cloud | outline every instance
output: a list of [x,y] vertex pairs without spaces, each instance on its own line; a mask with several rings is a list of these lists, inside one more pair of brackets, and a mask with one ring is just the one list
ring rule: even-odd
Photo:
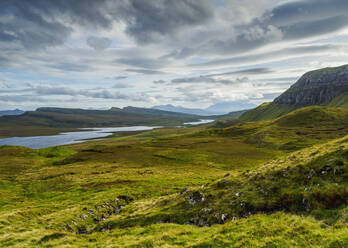
[[236,56],[231,58],[227,58],[208,61],[208,62],[192,64],[189,66],[196,67],[209,67],[221,65],[240,65],[261,62],[271,61],[278,60],[284,58],[288,58],[292,57],[310,55],[330,52],[331,51],[335,51],[341,47],[338,45],[334,45],[327,44],[323,45],[310,45],[300,46],[289,48],[284,48],[279,50],[275,50],[264,53],[252,54],[248,55]]
[[54,62],[51,64],[49,64],[46,66],[55,69],[57,69],[63,71],[81,72],[83,72],[87,71],[91,69],[89,65],[83,64],[77,63],[79,62],[74,63],[68,62]]
[[133,86],[126,83],[120,83],[122,82],[114,84],[112,88],[117,88],[115,89],[120,88],[132,88]]
[[156,80],[152,82],[155,84],[164,84],[167,82],[163,80]]
[[170,1],[162,0],[158,1],[136,0],[131,0],[126,4],[121,6],[119,13],[123,19],[127,24],[126,32],[135,38],[139,43],[147,43],[156,41],[161,36],[171,35],[183,27],[194,26],[203,24],[213,17],[213,9],[212,2],[208,0],[202,0],[198,1],[194,0],[174,1]]
[[[113,91],[106,89],[90,89],[76,90],[72,88],[68,87],[57,87],[49,85],[36,85],[38,86],[33,86],[29,89],[42,96],[53,95],[79,96],[82,96],[91,98],[108,99],[121,100],[142,101],[148,101],[150,97],[145,94],[127,94],[121,93],[117,91]],[[115,88],[117,87],[112,87]]]
[[139,68],[148,69],[157,69],[162,68],[164,67],[164,63],[165,61],[159,59],[147,58],[138,57],[134,57],[132,58],[121,58],[116,60],[115,62],[126,65]]
[[127,72],[132,72],[140,74],[150,75],[157,74],[167,74],[164,72],[155,70],[141,69],[126,69]]
[[[31,1],[15,0],[0,1],[0,66],[2,70],[0,75],[12,88],[5,93],[3,84],[1,94],[14,94],[26,96],[25,83],[43,81],[53,82],[51,86],[37,85],[29,89],[35,96],[41,95],[58,99],[74,98],[87,100],[92,103],[103,105],[103,99],[110,101],[119,99],[129,106],[139,96],[145,106],[153,93],[149,93],[150,87],[156,87],[156,98],[162,97],[188,101],[193,100],[212,101],[242,96],[251,97],[252,93],[256,94],[269,94],[280,91],[296,80],[297,73],[325,66],[335,66],[346,62],[347,52],[348,0],[246,0],[240,1],[216,0],[159,0],[155,1],[141,0],[56,0],[35,0]],[[137,87],[127,91],[129,85],[115,82],[114,88],[108,88],[111,80],[121,80],[126,78],[138,80]],[[168,91],[167,86],[180,85],[193,87],[187,94],[179,91]],[[165,75],[162,79],[154,80],[153,75]],[[179,79],[177,75],[191,75]],[[97,81],[100,89],[94,88]],[[183,96],[191,93],[191,98]],[[142,95],[145,90],[148,94]]]
[[128,78],[128,76],[117,76],[113,78],[116,80],[120,80]]
[[41,85],[40,85],[33,87],[33,89],[37,94],[44,95],[67,95],[74,96],[78,94],[78,92],[68,87],[57,87]]
[[86,41],[89,46],[98,51],[102,51],[109,47],[111,44],[111,40],[108,38],[103,37],[89,36]]
[[179,78],[178,78],[171,80],[171,83],[175,83],[173,84],[180,83],[213,83],[220,84],[231,85],[241,83],[248,82],[248,77],[238,78],[234,80],[224,79],[216,79],[209,76],[200,76],[198,77]]
[[254,75],[267,74],[275,72],[268,68],[251,68],[253,69],[248,69],[235,71],[220,73],[205,75],[210,77],[214,76],[218,76],[235,75]]

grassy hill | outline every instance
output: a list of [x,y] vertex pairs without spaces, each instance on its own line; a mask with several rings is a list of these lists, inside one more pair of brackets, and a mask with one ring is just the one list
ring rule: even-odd
[[62,131],[68,131],[75,128],[92,127],[103,127],[135,125],[161,125],[165,126],[170,125],[180,125],[184,122],[196,121],[200,119],[200,116],[191,115],[166,111],[151,109],[128,107],[122,109],[116,108],[112,108],[109,110],[91,110],[77,109],[55,108],[40,108],[35,111],[30,111],[18,116],[6,116],[0,117],[0,136],[8,137],[15,136],[26,136],[52,134],[58,133]]
[[303,75],[300,79],[287,90],[284,92],[271,103],[265,103],[241,115],[239,119],[241,121],[252,121],[269,120],[274,119],[300,108],[310,106],[323,106],[344,108],[348,108],[348,65],[344,65],[339,67],[325,68],[308,72]]
[[[300,105],[280,104],[273,102],[271,103],[266,103],[262,104],[254,109],[248,111],[241,115],[239,119],[241,121],[252,121],[269,120],[277,118],[291,112],[295,110],[304,107]],[[324,104],[318,105],[319,106],[324,106],[342,108],[348,108],[348,92],[345,92],[339,95],[329,102]]]
[[153,130],[139,134],[52,148],[33,150],[27,148],[6,146],[0,148],[0,247],[212,247],[346,247],[348,243],[347,211],[348,187],[348,158],[347,109],[312,106],[300,109],[273,120],[243,123],[225,128],[208,128],[203,126],[190,128]]
[[[348,247],[348,120],[347,93],[343,92],[322,104],[301,105],[273,103],[265,104],[246,112],[238,119],[232,114],[213,124],[186,128],[166,128],[130,135],[126,133],[109,139],[91,141],[78,144],[34,150],[22,147],[0,146],[0,247],[213,247]],[[43,131],[51,132],[66,128],[113,125],[174,125],[187,121],[196,120],[200,117],[157,110],[127,107],[123,109],[113,108],[106,111],[90,111],[78,109],[62,109],[44,108],[16,117],[0,117],[0,136],[10,126],[27,133],[38,127]],[[325,69],[314,73],[313,79],[321,83],[322,74],[331,70]],[[290,100],[294,99],[291,91],[288,96]],[[317,99],[315,95],[310,100]]]
[[348,108],[348,92],[346,92],[342,94],[333,99],[328,105],[327,103],[327,106],[332,107]]
[[324,142],[331,139],[340,137],[348,133],[348,109],[323,107],[319,106],[311,106],[309,107],[301,108],[278,118],[273,120],[243,123],[222,129],[213,129],[208,132],[221,136],[238,137],[243,138],[245,142],[256,145],[260,147],[273,147],[274,149],[291,150],[295,150],[315,144]]

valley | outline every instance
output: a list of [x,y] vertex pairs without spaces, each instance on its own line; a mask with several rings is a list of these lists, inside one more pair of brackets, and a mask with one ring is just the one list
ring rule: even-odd
[[[124,133],[105,139],[39,149],[33,149],[17,146],[0,146],[0,247],[348,247],[348,110],[346,106],[346,90],[339,94],[326,102],[306,104],[302,106],[288,104],[268,103],[243,113],[237,119],[233,114],[224,116],[215,122],[175,129],[171,126],[181,121],[185,122],[198,121],[198,117],[165,112],[165,117],[158,118],[158,111],[151,123],[171,123],[162,128],[136,133]],[[31,113],[15,117],[5,117],[12,124],[30,119],[36,128],[39,122],[43,128],[51,126],[69,128],[83,121],[76,112],[67,119],[63,118],[70,110],[61,109],[64,115],[46,110],[42,113]],[[107,123],[117,123],[110,118]],[[143,118],[136,123],[146,123]]]

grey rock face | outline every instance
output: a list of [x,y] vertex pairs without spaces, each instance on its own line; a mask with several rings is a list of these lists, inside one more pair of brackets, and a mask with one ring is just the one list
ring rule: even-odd
[[309,72],[305,74],[293,85],[284,93],[274,100],[275,103],[282,104],[287,104],[304,106],[311,105],[318,105],[326,103],[331,101],[332,99],[346,91],[348,91],[348,65],[332,68],[326,68]]

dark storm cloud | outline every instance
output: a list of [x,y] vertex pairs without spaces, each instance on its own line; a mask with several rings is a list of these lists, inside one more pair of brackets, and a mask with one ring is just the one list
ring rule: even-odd
[[[76,90],[72,88],[64,86],[58,87],[50,85],[36,85],[38,86],[33,86],[26,91],[31,91],[41,96],[59,95],[72,96],[82,96],[91,98],[108,99],[122,100],[141,101],[146,101],[150,98],[145,94],[139,94],[135,95],[131,94],[124,94],[119,92],[106,89],[100,90],[90,89],[80,90]],[[119,87],[112,87],[115,88],[121,88]],[[128,88],[130,87],[132,86],[128,86]]]
[[163,68],[165,65],[166,63],[167,62],[161,59],[146,58],[142,57],[130,57],[128,58],[121,58],[116,60],[115,62],[121,64],[138,68],[147,69],[156,69]]
[[111,40],[107,38],[103,37],[89,36],[86,41],[89,46],[98,51],[100,51],[104,50],[110,46],[111,44]]
[[247,80],[249,79],[245,77],[241,78],[238,78],[234,80],[222,79],[216,79],[211,77],[205,76],[198,76],[200,77],[195,77],[179,78],[171,80],[171,83],[175,84],[180,83],[212,83],[229,85],[241,83],[249,81]]
[[336,16],[325,19],[319,20],[306,22],[302,22],[289,26],[283,28],[284,34],[284,39],[288,40],[305,38],[315,36],[329,33],[345,28],[348,24],[348,16]]
[[332,45],[309,45],[307,46],[302,46],[291,48],[287,48],[279,50],[272,51],[267,53],[236,56],[231,58],[214,60],[203,63],[197,64],[193,64],[190,66],[212,66],[230,64],[230,65],[237,64],[242,64],[262,62],[262,61],[271,59],[272,60],[276,60],[285,57],[303,55],[303,56],[308,55],[312,55],[316,53],[320,53],[337,50],[340,46]]
[[165,0],[158,1],[138,0],[135,0],[127,2],[129,3],[121,6],[121,13],[128,26],[126,31],[138,41],[144,43],[155,41],[156,36],[170,34],[183,27],[193,25],[201,25],[213,17],[213,9],[212,2],[208,0],[183,0],[179,1]]
[[126,79],[129,77],[127,76],[118,76],[114,77],[115,80],[119,80]]
[[347,15],[348,6],[348,2],[345,0],[304,0],[300,1],[291,1],[287,3],[278,6],[272,9],[270,13],[268,13],[270,18],[270,22],[278,26],[286,26],[291,25],[295,23],[313,21],[326,19],[335,16]]
[[167,74],[164,72],[155,70],[141,69],[126,69],[127,72],[132,72],[140,74],[150,75],[161,74]]
[[278,78],[267,78],[259,79],[257,80],[264,81],[274,81],[272,82],[277,81],[275,82],[284,81],[290,81],[294,82],[299,78],[297,77],[282,77]]
[[90,68],[88,65],[84,64],[73,63],[65,62],[57,62],[51,65],[46,65],[51,68],[56,69],[63,71],[81,72],[84,72],[91,69]]
[[0,102],[17,102],[15,103],[24,102],[49,102],[49,100],[36,95],[0,95]]
[[268,68],[251,68],[253,69],[249,69],[234,71],[221,73],[206,75],[209,76],[216,76],[233,75],[256,75],[272,73],[275,72]]
[[[5,0],[0,2],[0,16],[6,20],[0,24],[0,40],[8,42],[18,41],[22,45],[27,48],[43,48],[62,44],[72,31],[71,24],[76,24],[85,27],[106,29],[111,28],[114,21],[126,23],[126,32],[132,36],[138,41],[143,42],[148,42],[153,41],[152,37],[158,35],[165,35],[170,34],[184,26],[199,25],[203,23],[212,16],[212,7],[210,1],[206,0],[201,1],[187,0],[177,1],[163,0],[157,1],[135,0],[123,0],[119,1],[107,0],[56,0],[52,1],[44,0]],[[93,37],[87,41],[90,46],[97,49],[102,49],[108,46],[109,41],[103,38]]]
[[[198,33],[194,40],[199,42],[193,46],[184,45],[174,50],[165,56],[169,58],[180,59],[199,54],[219,54],[224,55],[226,54],[237,55],[244,52],[248,52],[266,45],[283,41],[299,40],[335,32],[348,26],[348,0],[299,0],[281,4],[269,10],[261,16],[254,18],[251,22],[241,25],[232,25],[230,34],[222,35],[222,31],[211,37],[212,30],[206,32]],[[217,31],[220,26],[216,26]],[[196,39],[198,35],[201,39]]]

